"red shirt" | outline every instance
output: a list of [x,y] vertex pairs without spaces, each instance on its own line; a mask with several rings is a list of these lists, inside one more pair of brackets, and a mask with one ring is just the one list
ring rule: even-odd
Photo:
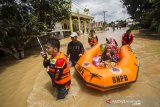
[[124,33],[126,34],[123,34],[122,39],[123,44],[127,44],[130,45],[133,41],[133,37],[132,33],[128,34]]

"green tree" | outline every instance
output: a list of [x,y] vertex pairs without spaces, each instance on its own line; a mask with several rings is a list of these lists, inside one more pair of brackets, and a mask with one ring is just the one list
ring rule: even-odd
[[0,0],[0,46],[0,50],[2,50],[12,55],[16,58],[18,59],[22,57],[23,57],[25,45],[33,38],[38,35],[47,30],[47,28],[53,28],[55,23],[69,16],[70,12],[70,0],[60,0],[62,1],[56,0]]
[[31,0],[32,7],[34,8],[34,15],[38,18],[37,25],[37,26],[41,26],[39,27],[40,29],[38,30],[42,31],[46,30],[48,28],[54,28],[54,25],[55,23],[60,21],[64,19],[65,18],[69,18],[71,7],[70,8],[71,1],[69,0]]
[[108,23],[108,26],[112,27],[113,24],[114,26],[115,22],[111,21],[113,22]]
[[143,20],[144,20],[145,14],[151,11],[152,5],[151,1],[150,3],[149,0],[121,0],[124,6],[126,6],[128,13],[132,16],[130,17],[136,21],[140,21],[139,22]]
[[160,0],[150,0],[151,3],[153,3],[152,10],[149,14],[149,19],[152,20],[151,24],[152,22],[151,26],[152,28],[158,30],[158,27],[160,30],[160,10],[159,12],[160,8]]
[[160,30],[160,10],[159,12],[160,8],[160,0],[120,0],[122,1],[124,6],[126,6],[127,9],[129,14],[133,17],[131,18],[135,20],[135,21],[139,21],[141,26],[141,27],[148,28],[152,28],[157,30],[158,26]]

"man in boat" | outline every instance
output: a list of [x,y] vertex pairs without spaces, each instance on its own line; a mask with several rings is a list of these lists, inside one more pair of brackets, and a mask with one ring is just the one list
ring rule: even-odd
[[133,37],[134,37],[132,33],[131,34],[131,29],[129,29],[126,31],[127,32],[123,34],[122,39],[122,45],[127,45],[125,44],[131,45],[131,44],[133,41]]
[[98,43],[98,38],[95,34],[95,31],[93,30],[90,31],[90,36],[88,38],[88,42],[91,47],[92,47],[96,44]]
[[68,43],[67,54],[68,58],[70,55],[70,60],[73,66],[74,66],[76,62],[77,62],[84,52],[84,48],[82,43],[81,42],[77,40],[77,34],[78,33],[74,32],[70,35],[71,38],[71,42]]

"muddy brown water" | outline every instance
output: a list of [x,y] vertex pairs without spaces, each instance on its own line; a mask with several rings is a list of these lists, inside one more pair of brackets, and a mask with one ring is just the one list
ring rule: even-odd
[[[127,107],[131,106],[152,107],[160,107],[160,64],[160,39],[143,37],[139,36],[141,35],[135,37],[134,42],[132,45],[132,48],[139,60],[140,64],[140,68],[137,82],[136,82],[131,85],[117,89],[105,92],[100,92],[96,90],[86,87],[83,82],[74,68],[71,68],[72,79],[72,83],[71,88],[67,97],[63,100],[56,100],[56,90],[52,88],[50,79],[48,75],[42,65],[42,59],[38,52],[39,51],[35,51],[33,55],[31,55],[26,58],[22,60],[18,61],[11,59],[7,62],[0,64],[0,107],[11,107],[9,106],[16,107],[109,107],[107,106],[114,107]],[[105,42],[105,36],[111,36],[117,40],[120,46],[121,35],[126,31],[124,29],[114,32],[110,31],[106,32],[97,32],[98,37],[100,42]],[[71,38],[66,38],[61,41],[62,45],[61,51],[66,52],[66,45]],[[79,37],[78,39],[82,42],[86,49],[88,48],[87,37]]]

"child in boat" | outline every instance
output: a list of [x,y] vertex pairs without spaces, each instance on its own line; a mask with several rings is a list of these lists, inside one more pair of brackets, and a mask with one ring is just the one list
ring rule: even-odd
[[98,66],[100,65],[101,60],[100,56],[97,56],[93,57],[93,61],[92,59],[93,65]]
[[41,54],[44,59],[43,64],[46,69],[48,66],[49,70],[48,73],[51,78],[53,86],[53,87],[57,88],[58,93],[57,95],[57,99],[64,99],[65,97],[68,93],[70,86],[71,82],[70,67],[67,59],[64,53],[60,52],[60,43],[58,39],[52,38],[47,41],[46,50],[49,55],[51,55],[51,56],[48,60],[47,57],[46,53],[42,52],[41,53]]
[[104,51],[107,45],[108,44],[101,44],[100,47],[100,54],[101,56]]

